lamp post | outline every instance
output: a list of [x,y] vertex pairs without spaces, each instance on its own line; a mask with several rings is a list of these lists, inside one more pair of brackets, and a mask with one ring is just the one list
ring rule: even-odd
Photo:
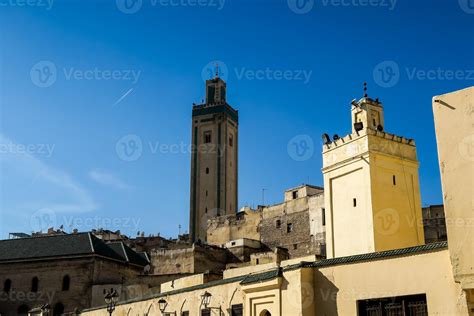
[[46,305],[41,306],[41,309],[42,315],[49,316],[50,314],[51,308],[49,304],[44,304]]
[[210,305],[210,299],[211,301],[212,294],[206,291],[205,293],[201,295],[201,301],[202,305],[204,305],[207,310],[209,303]]
[[219,311],[219,315],[222,315],[222,310],[220,306],[218,307],[209,307],[210,302],[212,297],[212,294],[206,291],[201,295],[201,304],[207,309],[218,309]]
[[118,295],[117,291],[112,288],[111,287],[110,291],[104,289],[104,299],[107,306],[107,311],[109,314],[111,316],[114,310],[118,300],[119,295]]
[[[159,310],[160,310],[163,315],[165,310],[168,304],[168,303],[165,299],[161,298],[158,302]],[[166,316],[167,315],[175,315],[175,316],[178,314],[175,312],[167,312]]]

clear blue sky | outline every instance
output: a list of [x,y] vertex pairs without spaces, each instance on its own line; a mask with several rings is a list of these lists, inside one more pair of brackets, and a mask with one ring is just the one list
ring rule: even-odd
[[[350,100],[362,96],[362,83],[367,80],[370,96],[380,97],[385,107],[386,131],[416,139],[420,167],[420,177],[423,205],[441,203],[442,198],[431,104],[432,96],[474,85],[474,51],[474,1],[404,0],[392,4],[387,0],[372,0],[367,7],[368,0],[318,0],[296,4],[285,0],[199,0],[138,0],[135,7],[117,1],[54,1],[51,6],[44,0],[24,7],[21,0],[0,0],[0,54],[1,150],[0,237],[5,239],[11,231],[27,232],[53,224],[85,230],[100,226],[134,235],[139,231],[176,237],[180,223],[184,232],[188,228],[190,156],[187,146],[190,142],[191,106],[204,96],[203,74],[209,62],[220,59],[228,87],[228,100],[240,113],[239,205],[256,205],[262,203],[262,188],[266,189],[265,204],[282,202],[284,189],[304,183],[322,185],[320,135],[324,132],[343,135],[350,131]],[[314,142],[313,152],[298,160],[290,140]],[[123,142],[142,148],[132,156],[125,156],[121,146]],[[284,79],[278,71],[286,72]]]

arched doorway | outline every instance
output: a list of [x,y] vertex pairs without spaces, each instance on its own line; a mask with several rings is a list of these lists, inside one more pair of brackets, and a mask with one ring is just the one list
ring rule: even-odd
[[57,303],[54,307],[53,312],[53,316],[61,316],[64,312],[64,305],[61,303]]
[[260,314],[259,316],[271,316],[271,313],[267,310],[263,310]]

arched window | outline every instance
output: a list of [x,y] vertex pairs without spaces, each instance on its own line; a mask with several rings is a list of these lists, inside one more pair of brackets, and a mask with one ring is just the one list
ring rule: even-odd
[[62,287],[62,291],[69,291],[70,285],[70,277],[67,275],[66,274],[63,278]]
[[38,292],[39,283],[39,279],[36,277],[35,277],[32,279],[31,292]]
[[6,279],[4,283],[4,287],[3,289],[5,293],[9,293],[11,289],[12,283],[13,282],[9,279]]
[[62,303],[58,303],[56,304],[55,305],[53,311],[53,316],[61,316],[64,312],[65,307],[64,306]]
[[259,316],[271,316],[271,313],[267,310],[263,310],[260,314]]
[[29,311],[29,307],[27,305],[23,304],[24,305],[20,305],[17,310],[17,314],[20,315],[27,315]]

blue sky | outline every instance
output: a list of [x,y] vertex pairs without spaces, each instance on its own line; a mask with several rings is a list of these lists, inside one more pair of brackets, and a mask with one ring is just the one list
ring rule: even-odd
[[[172,236],[187,230],[189,209],[191,106],[204,97],[204,81],[209,65],[218,60],[228,84],[228,102],[240,112],[239,206],[260,204],[265,187],[265,204],[281,202],[284,189],[304,183],[322,185],[320,135],[324,132],[343,135],[350,131],[350,100],[362,97],[362,83],[367,80],[369,96],[379,97],[385,105],[385,131],[416,139],[420,167],[420,180],[423,205],[441,203],[442,198],[431,104],[432,96],[471,86],[474,82],[473,63],[474,0],[444,1],[436,0],[404,1],[372,0],[288,0],[138,0],[125,6],[123,1],[60,1],[32,0],[28,6],[22,0],[0,0],[0,142],[1,146],[0,239],[14,231],[29,232],[52,225],[88,230],[99,226],[135,235],[137,231]],[[303,141],[308,145],[304,157],[298,156],[291,144]],[[136,149],[130,157],[124,151],[123,142]]]

